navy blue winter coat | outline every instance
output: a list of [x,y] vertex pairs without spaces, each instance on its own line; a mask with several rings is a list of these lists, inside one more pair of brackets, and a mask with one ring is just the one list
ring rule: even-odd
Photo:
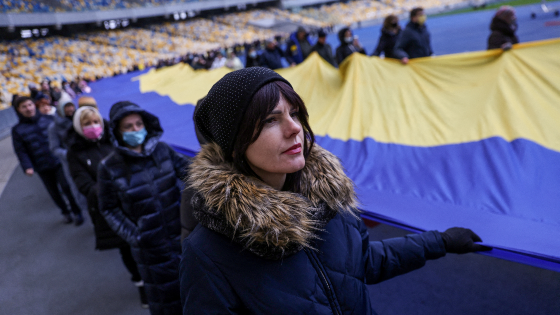
[[383,51],[385,58],[395,58],[394,52],[394,48],[398,38],[401,32],[400,28],[395,31],[397,32],[392,32],[386,29],[382,29],[378,44],[376,48],[372,54],[372,56],[379,56]]
[[439,232],[435,231],[377,242],[369,242],[366,227],[354,212],[355,203],[352,183],[345,175],[337,159],[330,153],[316,146],[306,161],[302,177],[302,194],[274,190],[258,180],[238,173],[231,164],[225,162],[218,146],[211,143],[203,148],[192,164],[189,182],[196,193],[192,199],[194,214],[200,222],[193,232],[184,240],[180,274],[183,314],[374,314],[366,285],[380,282],[423,266],[428,259],[436,259],[446,254],[444,244]]
[[297,37],[297,31],[291,34],[289,39],[286,45],[286,55],[290,56],[291,59],[297,64],[302,63],[308,56],[312,52],[313,44],[312,46],[308,35],[306,35],[303,44],[307,46],[303,48]]
[[427,29],[426,25],[420,25],[417,23],[409,22],[401,33],[400,37],[397,40],[394,50],[395,58],[400,59],[406,57],[410,59],[415,58],[426,57],[432,55],[433,51],[431,47],[430,34]]
[[19,118],[19,123],[12,128],[12,138],[14,150],[18,158],[23,171],[30,168],[34,169],[35,172],[41,172],[51,170],[60,166],[60,160],[51,153],[49,146],[48,127],[53,121],[53,116],[41,114],[37,111],[35,116],[30,118],[25,117],[16,111]]
[[141,114],[148,136],[144,142],[142,154],[135,152],[122,145],[121,141],[113,139],[115,151],[101,162],[98,169],[99,201],[99,208],[108,223],[118,235],[128,242],[131,246],[133,256],[137,264],[146,288],[151,314],[180,314],[178,269],[180,257],[180,197],[183,186],[182,182],[187,170],[187,160],[176,152],[168,145],[159,141],[162,131],[158,118],[146,112],[133,103],[125,103],[120,106],[112,106],[110,128],[112,135],[116,136],[118,122],[124,117],[132,113]]
[[291,63],[294,61],[290,57],[285,55],[283,51],[279,47],[275,47],[273,50],[265,49],[260,56],[260,62],[262,67],[265,67],[273,70],[283,68],[282,59],[283,57],[289,62],[287,63]]

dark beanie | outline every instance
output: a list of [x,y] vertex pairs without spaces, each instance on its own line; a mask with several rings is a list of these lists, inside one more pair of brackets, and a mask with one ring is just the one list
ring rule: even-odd
[[217,143],[223,151],[226,157],[230,157],[233,151],[233,148],[240,124],[245,112],[255,93],[262,87],[268,83],[275,81],[281,81],[291,86],[291,84],[277,73],[269,69],[261,67],[251,67],[232,72],[226,75],[216,83],[195,110],[194,116],[195,124],[206,140]]

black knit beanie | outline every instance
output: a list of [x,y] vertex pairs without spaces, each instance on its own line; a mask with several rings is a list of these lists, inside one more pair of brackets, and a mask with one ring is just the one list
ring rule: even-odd
[[275,81],[281,81],[291,86],[291,84],[277,73],[269,69],[260,67],[252,67],[232,72],[226,75],[216,83],[195,110],[194,117],[195,123],[198,128],[206,140],[217,143],[223,151],[226,157],[230,157],[233,151],[233,148],[240,124],[246,110],[254,95],[260,88],[268,83]]

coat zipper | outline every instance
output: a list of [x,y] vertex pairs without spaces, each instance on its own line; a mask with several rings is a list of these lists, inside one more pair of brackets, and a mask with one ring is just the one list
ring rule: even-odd
[[[331,300],[333,311],[335,315],[339,315],[340,314],[336,306],[336,304],[334,300],[334,293],[326,277],[326,276],[321,268],[318,267],[316,268],[321,278],[321,279],[326,286],[329,293],[328,298]],[[321,264],[320,262],[311,251],[312,250],[304,249],[308,254],[313,259],[317,265]]]

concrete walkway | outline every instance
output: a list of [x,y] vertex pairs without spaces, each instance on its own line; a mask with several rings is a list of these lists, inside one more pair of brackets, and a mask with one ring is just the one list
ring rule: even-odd
[[2,196],[2,193],[6,185],[18,163],[17,159],[14,153],[12,144],[11,137],[8,137],[0,140],[0,196]]

